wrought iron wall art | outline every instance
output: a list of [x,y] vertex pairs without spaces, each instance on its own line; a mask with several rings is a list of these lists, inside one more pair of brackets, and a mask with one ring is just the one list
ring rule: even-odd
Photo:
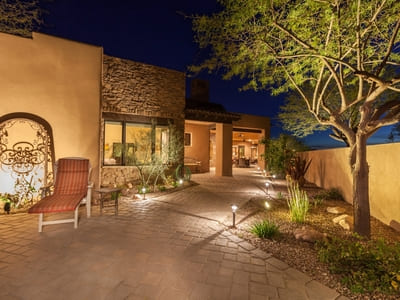
[[[39,191],[40,187],[45,186],[52,181],[53,173],[54,151],[52,134],[51,129],[46,121],[36,116],[26,114],[18,115],[14,114],[6,118],[4,117],[0,118],[0,171],[5,172],[11,177],[14,182],[14,192],[18,199],[14,206],[19,207],[32,204],[38,200],[40,196]],[[27,128],[31,131],[28,135]],[[24,130],[21,133],[21,126]]]

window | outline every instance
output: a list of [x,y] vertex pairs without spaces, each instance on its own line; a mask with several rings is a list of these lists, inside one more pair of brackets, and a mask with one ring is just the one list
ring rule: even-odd
[[104,165],[123,165],[127,166],[143,164],[147,164],[155,159],[159,159],[165,162],[168,158],[168,149],[169,131],[168,126],[162,126],[154,124],[144,124],[121,121],[105,121],[104,140]]
[[184,136],[184,146],[192,146],[192,133],[186,133],[185,131]]

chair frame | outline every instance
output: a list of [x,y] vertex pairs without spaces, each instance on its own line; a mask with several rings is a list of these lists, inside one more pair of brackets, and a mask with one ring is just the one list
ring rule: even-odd
[[[74,223],[74,228],[77,229],[78,227],[79,208],[81,204],[86,204],[86,210],[87,218],[91,218],[91,203],[93,183],[89,181],[91,173],[91,166],[89,161],[88,183],[86,196],[82,199],[75,209],[73,218],[69,218],[54,220],[44,220],[44,212],[39,212],[38,229],[39,233],[43,231],[43,226],[48,225],[60,224],[65,223]],[[42,188],[42,197],[46,195],[50,194],[50,188],[55,182],[57,174],[57,169],[58,159],[54,165],[54,177],[53,184],[46,186]],[[87,158],[79,157],[65,157],[61,159],[70,159],[77,160],[81,159],[83,160]],[[70,211],[69,209],[65,212]]]

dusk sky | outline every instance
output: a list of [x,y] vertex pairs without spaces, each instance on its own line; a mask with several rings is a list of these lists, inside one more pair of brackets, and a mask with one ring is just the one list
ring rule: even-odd
[[[55,0],[45,4],[45,8],[49,13],[44,16],[45,24],[39,31],[52,35],[103,47],[105,54],[176,70],[186,72],[188,66],[200,61],[206,56],[199,49],[193,38],[190,19],[184,18],[183,14],[188,15],[210,13],[217,10],[217,4],[215,0],[192,1],[188,0],[154,0],[142,1],[110,0],[106,1],[96,0]],[[210,80],[210,101],[222,104],[228,111],[246,113],[271,117],[272,126],[271,135],[275,138],[282,131],[275,117],[284,97],[272,97],[268,91],[261,92],[245,91],[240,93],[239,89],[244,83],[237,79],[226,81],[221,79],[221,74],[208,74],[204,72],[197,77]],[[314,148],[337,146],[342,146],[342,143],[336,142],[323,133],[307,138],[305,142]],[[369,141],[373,143],[385,142],[390,130],[386,129],[379,132]],[[191,85],[188,78],[187,86]]]

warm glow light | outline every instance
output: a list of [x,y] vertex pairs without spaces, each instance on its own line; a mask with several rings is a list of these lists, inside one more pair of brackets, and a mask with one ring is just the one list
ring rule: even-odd
[[266,187],[269,187],[270,185],[269,181],[268,183],[267,181],[265,184]]
[[144,186],[142,189],[142,193],[145,193],[146,192],[146,188]]
[[276,177],[276,175],[274,173],[272,177],[273,177],[274,180]]
[[182,185],[183,183],[183,179],[179,179],[179,184]]
[[232,205],[231,208],[232,208],[232,212],[235,213],[238,208],[236,205]]
[[270,204],[266,201],[265,202],[265,206],[267,209],[270,208]]

